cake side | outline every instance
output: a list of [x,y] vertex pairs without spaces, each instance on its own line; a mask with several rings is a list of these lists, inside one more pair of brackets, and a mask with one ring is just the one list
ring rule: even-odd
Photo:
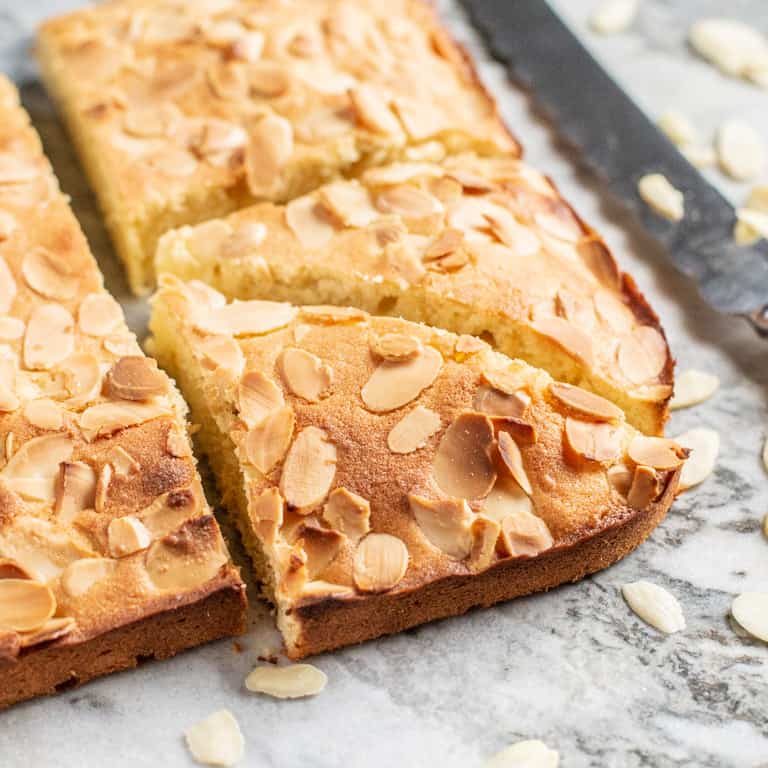
[[[0,547],[0,707],[108,672],[137,665],[140,656],[167,656],[186,647],[243,630],[245,591],[202,492],[185,427],[186,406],[168,379],[142,352],[126,325],[120,307],[103,288],[102,279],[82,233],[60,190],[12,84],[0,77]],[[171,637],[160,637],[160,627],[187,624]],[[207,615],[216,615],[216,625],[206,625]]]
[[481,341],[393,318],[373,317],[351,308],[303,307],[264,301],[227,302],[204,283],[183,283],[168,275],[154,300],[151,326],[159,359],[171,367],[203,428],[204,444],[270,598],[275,604],[289,657],[297,658],[576,579],[610,564],[637,546],[660,520],[672,501],[685,451],[668,439],[640,436],[615,405],[586,391],[553,381],[546,373],[496,353]]
[[368,170],[357,180],[331,183],[284,206],[262,203],[220,220],[167,233],[161,240],[156,257],[157,271],[205,281],[230,297],[282,299],[300,304],[325,303],[356,306],[375,314],[389,314],[486,339],[502,352],[547,370],[555,378],[589,389],[622,407],[632,425],[649,434],[662,434],[672,389],[673,361],[658,318],[628,275],[622,274],[605,243],[569,207],[549,180],[515,158],[459,155],[438,163],[404,163]]
[[158,236],[166,229],[225,214],[255,200],[289,200],[339,176],[355,175],[365,167],[399,159],[436,159],[470,149],[482,154],[519,151],[467,57],[442,28],[433,9],[421,0],[400,0],[384,5],[373,0],[306,0],[290,4],[271,2],[255,7],[242,1],[216,7],[168,0],[115,0],[45,22],[39,32],[37,50],[43,77],[73,136],[135,291],[144,293],[153,282],[152,257]]

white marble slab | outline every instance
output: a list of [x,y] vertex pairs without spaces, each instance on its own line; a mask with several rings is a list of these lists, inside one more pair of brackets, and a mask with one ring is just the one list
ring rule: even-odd
[[[487,756],[518,738],[541,738],[561,752],[563,768],[668,768],[757,768],[768,763],[768,646],[736,635],[727,618],[730,601],[739,591],[768,589],[768,544],[759,531],[762,517],[768,510],[768,478],[758,459],[767,428],[768,347],[738,321],[718,317],[698,300],[693,286],[666,265],[662,254],[556,143],[552,132],[530,113],[526,99],[509,87],[500,68],[488,60],[453,0],[440,2],[454,31],[478,57],[482,75],[499,99],[507,120],[526,146],[527,158],[552,175],[579,211],[601,230],[661,314],[682,369],[694,366],[718,373],[724,385],[713,401],[673,416],[670,433],[703,424],[720,430],[723,443],[719,469],[705,485],[677,500],[669,516],[645,545],[622,563],[577,584],[319,658],[331,682],[313,701],[276,702],[246,693],[241,682],[271,638],[271,624],[263,608],[256,608],[240,654],[228,640],[51,698],[27,703],[0,714],[0,767],[5,768],[190,766],[180,735],[185,727],[218,707],[230,707],[240,722],[248,742],[244,765],[283,768],[425,768],[479,768]],[[768,136],[768,93],[720,75],[687,51],[683,38],[692,19],[725,9],[719,0],[642,0],[642,14],[629,34],[597,39],[585,30],[592,0],[557,0],[557,5],[598,56],[651,114],[673,106],[688,113],[707,137],[728,114],[747,116]],[[27,51],[35,23],[45,17],[80,4],[74,0],[0,0],[0,68],[15,78],[107,276],[108,286],[124,301],[136,330],[142,330],[146,308],[131,300],[76,163],[39,85]],[[687,614],[688,630],[668,638],[657,634],[628,611],[618,590],[622,582],[650,578],[677,593]],[[726,11],[768,27],[766,0],[731,0]],[[737,202],[747,191],[712,172],[709,177]]]

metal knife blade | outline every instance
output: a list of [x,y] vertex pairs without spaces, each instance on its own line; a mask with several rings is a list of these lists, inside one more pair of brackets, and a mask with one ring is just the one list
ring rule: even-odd
[[[681,271],[695,280],[703,297],[719,311],[746,317],[759,332],[768,336],[768,244],[764,240],[753,246],[739,246],[732,240],[736,214],[726,199],[698,173],[596,61],[544,0],[461,0],[470,17],[487,42],[492,55],[505,64],[512,79],[526,89],[551,120],[561,137],[579,150],[585,162],[636,215]],[[674,186],[684,192],[686,215],[680,222],[671,222],[655,214],[638,194],[637,184],[643,174],[662,172]]]

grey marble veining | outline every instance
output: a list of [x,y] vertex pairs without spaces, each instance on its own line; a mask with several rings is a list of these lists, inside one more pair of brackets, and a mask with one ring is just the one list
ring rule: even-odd
[[[768,507],[768,477],[758,458],[768,425],[768,343],[759,341],[742,322],[717,316],[698,300],[694,287],[670,268],[650,241],[557,144],[553,131],[534,117],[525,98],[509,86],[500,67],[490,61],[453,0],[440,2],[452,30],[476,54],[483,77],[497,96],[513,131],[523,139],[528,159],[552,175],[578,210],[601,230],[659,311],[682,369],[695,366],[719,374],[723,387],[710,402],[672,416],[670,435],[700,424],[718,429],[723,443],[715,477],[681,498],[647,543],[623,562],[577,584],[318,658],[330,681],[322,695],[307,701],[277,702],[247,694],[241,684],[260,651],[275,640],[265,607],[256,605],[242,654],[228,640],[100,681],[58,697],[26,703],[0,715],[0,767],[9,768],[76,766],[188,766],[181,736],[184,727],[223,705],[233,709],[248,741],[244,765],[282,768],[479,767],[491,753],[520,738],[540,738],[561,752],[563,768],[638,768],[642,767],[753,768],[768,765],[768,646],[734,632],[727,613],[735,593],[768,589],[768,545],[759,528]],[[718,0],[644,0],[639,20],[628,34],[598,39],[585,30],[592,0],[557,0],[556,6],[639,103],[654,115],[673,105],[691,116],[706,138],[729,115],[744,115],[768,135],[768,93],[721,75],[687,51],[683,39],[692,19],[724,9]],[[79,4],[74,0],[0,0],[0,68],[15,78],[106,275],[109,288],[123,300],[135,330],[143,331],[146,306],[131,299],[75,160],[40,86],[27,51],[36,22]],[[622,582],[647,578],[672,589],[682,603],[689,626],[684,632],[666,638],[640,622],[626,607],[618,590]],[[768,28],[765,0],[733,0],[726,11]],[[708,176],[737,202],[747,191],[710,170]]]

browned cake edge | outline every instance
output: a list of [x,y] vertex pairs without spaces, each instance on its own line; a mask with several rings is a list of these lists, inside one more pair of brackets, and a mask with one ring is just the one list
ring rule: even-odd
[[16,661],[0,662],[0,710],[23,700],[79,686],[95,678],[134,667],[146,659],[165,659],[192,647],[225,637],[245,633],[246,588],[241,584],[229,584],[203,599],[120,627],[79,644],[67,646],[54,642],[22,654]]
[[480,575],[453,576],[421,586],[413,591],[395,594],[369,595],[357,600],[329,598],[299,607],[294,616],[300,629],[294,644],[286,649],[287,655],[294,660],[408,629],[434,620],[462,614],[475,607],[484,607],[572,582],[612,565],[638,547],[664,518],[674,498],[680,474],[679,469],[670,479],[662,496],[646,510],[640,511],[573,544],[559,547],[531,558],[523,557],[501,561]]

